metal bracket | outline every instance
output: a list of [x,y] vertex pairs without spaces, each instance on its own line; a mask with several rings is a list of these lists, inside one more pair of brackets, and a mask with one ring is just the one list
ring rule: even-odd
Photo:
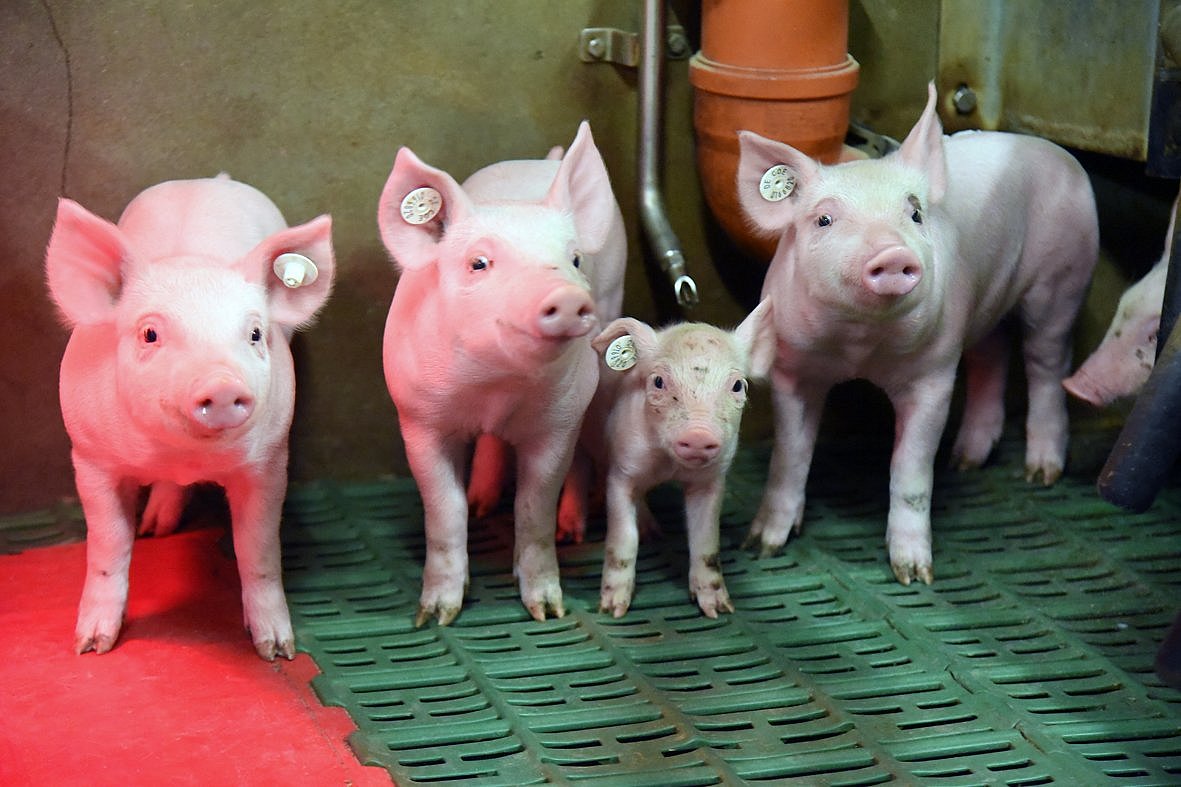
[[[579,57],[583,62],[594,63],[602,62],[633,68],[638,67],[640,60],[640,47],[639,34],[614,28],[585,28],[580,32],[579,43]],[[666,28],[665,52],[667,59],[678,60],[687,59],[692,53],[683,26],[669,24]]]

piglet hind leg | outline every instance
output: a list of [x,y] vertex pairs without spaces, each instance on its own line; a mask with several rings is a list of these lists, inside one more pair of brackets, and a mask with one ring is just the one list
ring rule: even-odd
[[489,434],[484,434],[477,438],[472,460],[467,492],[467,500],[472,513],[476,519],[482,519],[492,514],[498,508],[507,479],[507,469],[511,454],[509,446],[500,438]]
[[561,491],[558,508],[556,538],[558,543],[582,543],[585,537],[594,471],[593,462],[586,452],[577,448]]
[[178,527],[185,507],[189,499],[189,488],[169,482],[157,482],[152,484],[138,531],[140,535],[164,536],[173,533]]
[[954,368],[948,373],[921,381],[902,393],[891,396],[896,412],[896,436],[890,471],[890,497],[886,541],[892,571],[899,582],[905,586],[917,579],[927,584],[934,582],[930,517],[935,455],[946,420],[954,379]]
[[241,582],[244,624],[249,632],[258,655],[269,662],[279,656],[292,660],[295,655],[294,637],[282,582],[281,551],[279,534],[283,500],[286,489],[286,452],[267,469],[233,479],[224,486],[230,508],[234,548]]
[[952,448],[951,465],[960,471],[980,467],[985,463],[1002,434],[1004,423],[1004,395],[1009,357],[1008,348],[1009,334],[1001,329],[996,329],[964,354],[965,382],[965,401],[963,418]]
[[108,475],[75,456],[74,460],[77,484],[87,526],[87,569],[75,630],[75,651],[80,654],[90,651],[101,654],[112,649],[120,633],[126,609],[130,562],[135,532],[133,518],[138,489],[136,485],[111,479]]
[[1025,475],[1028,482],[1040,482],[1047,486],[1054,484],[1062,475],[1065,465],[1069,436],[1069,427],[1065,389],[1060,382],[1068,374],[1070,345],[1068,330],[1054,330],[1052,325],[1028,330],[1024,345],[1025,369],[1028,382],[1029,402],[1026,423],[1026,444]]
[[685,490],[686,522],[689,551],[689,589],[691,597],[708,618],[717,618],[720,613],[729,613],[734,611],[721,569],[719,528],[724,484],[718,479],[708,483],[689,485]]
[[777,388],[773,392],[774,418],[774,444],[767,482],[761,504],[743,545],[744,549],[759,548],[761,557],[768,557],[780,552],[790,536],[801,530],[805,503],[805,489],[824,403],[825,391],[813,391],[803,394],[783,391]]
[[514,573],[518,581],[522,602],[533,618],[542,621],[550,614],[561,618],[565,613],[560,585],[555,539],[557,506],[562,485],[571,463],[575,433],[556,433],[517,446],[518,464],[518,487],[515,499]]

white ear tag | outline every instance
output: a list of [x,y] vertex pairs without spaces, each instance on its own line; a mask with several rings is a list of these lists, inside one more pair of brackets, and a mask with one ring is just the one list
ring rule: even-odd
[[432,187],[420,187],[408,193],[403,199],[400,206],[400,213],[405,222],[416,225],[424,224],[432,219],[439,213],[442,203],[441,194]]
[[604,358],[609,368],[616,371],[625,371],[636,364],[636,351],[633,339],[630,335],[625,334],[612,341],[605,351]]
[[794,190],[796,182],[789,168],[783,164],[779,164],[772,167],[765,172],[760,180],[759,189],[760,195],[766,200],[772,202],[778,202],[789,196]]
[[273,265],[273,271],[283,282],[285,286],[292,289],[312,284],[318,278],[318,269],[312,260],[303,255],[295,253],[285,253],[275,258]]

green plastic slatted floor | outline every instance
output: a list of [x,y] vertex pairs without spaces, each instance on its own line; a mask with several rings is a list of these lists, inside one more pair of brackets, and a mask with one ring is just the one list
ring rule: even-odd
[[733,469],[723,521],[723,565],[737,613],[710,621],[687,599],[685,546],[675,490],[658,490],[653,508],[667,525],[664,539],[641,549],[636,602],[620,621],[597,613],[602,531],[598,522],[586,544],[560,547],[567,616],[541,623],[527,618],[511,576],[511,524],[506,516],[473,526],[470,538],[472,581],[464,611],[452,626],[413,628],[424,546],[417,490],[407,479],[368,485],[317,484],[292,490],[284,531],[287,586],[301,648],[309,650],[325,673],[314,686],[324,702],[346,707],[360,729],[352,743],[362,761],[387,767],[398,783],[683,785],[732,784],[794,779],[814,784],[1013,784],[1181,784],[1181,693],[1163,686],[1151,670],[1155,649],[1181,602],[1181,487],[1166,491],[1149,513],[1132,517],[1101,501],[1094,492],[1092,460],[1051,489],[1027,486],[1020,476],[1021,445],[1008,438],[992,466],[969,474],[939,473],[935,492],[935,585],[902,587],[889,575],[884,549],[888,448],[869,450],[854,444],[821,446],[814,466],[804,533],[777,558],[756,560],[738,549],[762,491],[767,448],[743,449]]
[[[676,491],[657,489],[652,506],[667,528],[664,539],[641,548],[636,602],[621,621],[596,612],[603,527],[595,522],[587,544],[560,547],[567,616],[539,624],[526,616],[511,576],[511,522],[507,514],[471,527],[472,583],[464,610],[453,626],[413,628],[424,546],[420,503],[413,483],[404,479],[366,485],[319,483],[292,488],[283,526],[286,581],[300,647],[312,655],[324,673],[313,686],[326,703],[344,706],[360,729],[351,743],[362,761],[387,767],[397,783],[688,785],[789,781],[810,784],[1181,784],[1181,692],[1163,686],[1151,670],[1155,649],[1181,602],[1181,476],[1145,515],[1129,516],[1098,499],[1092,483],[1114,434],[1076,435],[1069,475],[1051,490],[1026,485],[1021,478],[1021,444],[1008,435],[991,467],[967,474],[938,473],[934,505],[936,584],[901,587],[890,576],[883,547],[889,446],[860,440],[822,442],[813,467],[804,532],[777,558],[757,560],[738,549],[762,492],[768,447],[743,448],[732,471],[723,519],[723,564],[737,613],[708,621],[687,598],[685,545]],[[82,536],[77,506],[0,521],[0,551],[11,552]]]

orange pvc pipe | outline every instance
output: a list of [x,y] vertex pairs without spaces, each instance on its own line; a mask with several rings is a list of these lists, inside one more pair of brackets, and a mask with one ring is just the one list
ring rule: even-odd
[[847,52],[848,0],[703,0],[701,50],[690,60],[689,79],[695,90],[694,111],[698,167],[707,204],[725,231],[744,251],[765,262],[772,257],[776,242],[751,234],[737,201],[735,184],[738,156],[737,131],[745,129],[785,142],[829,164],[847,155],[843,143],[848,125],[851,95],[857,84],[860,66]]

